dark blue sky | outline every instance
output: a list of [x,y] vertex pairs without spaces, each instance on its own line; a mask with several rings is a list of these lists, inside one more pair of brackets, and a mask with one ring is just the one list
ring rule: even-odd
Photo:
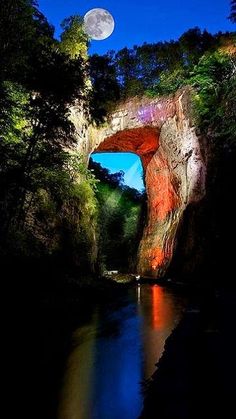
[[91,48],[91,52],[105,53],[107,51],[113,49],[117,50],[125,46],[131,46],[145,42],[156,42],[162,40],[176,39],[185,31],[192,27],[196,26],[214,33],[218,31],[235,30],[235,25],[231,24],[227,19],[230,7],[230,0],[94,0],[39,0],[39,5],[42,12],[46,15],[48,19],[56,28],[57,36],[60,32],[60,23],[64,18],[74,14],[84,15],[90,9],[96,7],[104,8],[110,11],[113,15],[116,23],[116,27],[112,36],[106,40],[102,41],[92,41]]
[[[97,53],[101,54],[105,53],[109,50],[118,50],[126,46],[130,47],[148,42],[156,42],[165,40],[176,39],[184,32],[190,28],[198,26],[202,29],[207,29],[210,33],[215,33],[219,31],[235,31],[235,26],[227,19],[230,9],[230,0],[94,0],[39,0],[39,6],[41,11],[46,15],[48,19],[56,28],[56,35],[59,36],[60,32],[60,24],[64,18],[74,14],[79,14],[82,16],[89,10],[96,7],[104,8],[110,11],[115,19],[116,25],[115,30],[111,37],[103,41],[92,41],[90,49],[90,53]],[[142,172],[140,159],[133,154],[113,154],[103,154],[94,156],[95,160],[101,162],[103,166],[107,167],[113,172],[124,170],[126,183],[138,189],[142,189],[143,185],[141,177]]]

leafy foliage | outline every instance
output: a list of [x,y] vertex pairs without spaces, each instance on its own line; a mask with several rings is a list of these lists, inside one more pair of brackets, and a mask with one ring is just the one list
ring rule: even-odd
[[1,59],[0,78],[0,199],[1,235],[0,250],[2,256],[36,256],[54,254],[60,254],[68,266],[76,265],[82,270],[92,264],[96,254],[94,233],[96,213],[95,183],[94,178],[83,163],[81,157],[65,150],[64,144],[68,148],[74,144],[74,129],[69,119],[69,104],[81,99],[86,107],[85,94],[86,89],[85,52],[87,48],[87,41],[81,32],[80,17],[73,17],[63,23],[64,31],[61,44],[53,38],[54,30],[37,8],[35,2],[28,0],[7,0],[0,8],[0,55]]
[[77,15],[76,16],[72,16],[64,20],[61,25],[63,32],[61,36],[60,50],[71,58],[74,59],[80,57],[82,57],[84,60],[87,59],[88,39],[86,34],[83,29],[83,18]]
[[113,51],[107,54],[106,59],[110,61],[110,65],[113,65],[116,72],[117,81],[119,82],[122,97],[127,97],[141,95],[147,91],[150,92],[161,80],[165,78],[165,73],[174,78],[173,74],[183,72],[188,68],[192,68],[198,61],[203,54],[207,51],[214,49],[219,41],[219,36],[213,36],[206,31],[202,31],[196,27],[183,34],[178,41],[160,42],[152,44],[145,43],[141,46],[135,46],[131,49],[125,48],[116,53]]
[[[168,94],[174,92],[180,87],[184,86],[189,74],[198,63],[205,53],[212,53],[220,48],[233,43],[235,37],[233,33],[219,33],[215,35],[210,34],[206,30],[201,31],[197,26],[184,33],[177,41],[161,42],[150,44],[145,43],[141,46],[135,46],[132,48],[124,48],[117,52],[111,51],[103,57],[107,67],[103,67],[103,80],[109,78],[113,70],[112,80],[114,81],[114,72],[120,91],[120,98],[127,98],[146,94],[154,96],[158,94]],[[117,101],[117,90],[113,91],[111,88],[109,95],[109,100]],[[96,71],[93,71],[95,81],[94,85],[96,85]],[[96,57],[92,57],[90,62],[96,62]],[[101,98],[104,94],[101,89],[100,96]]]
[[236,62],[235,58],[229,56],[221,52],[217,52],[203,56],[199,63],[194,69],[188,82],[195,88],[194,102],[197,113],[198,124],[206,133],[210,130],[216,132],[218,136],[223,136],[227,135],[227,141],[231,141],[235,140],[235,126],[236,106],[235,96],[231,93],[235,91],[235,66]]
[[108,112],[112,110],[112,106],[119,100],[120,96],[120,88],[118,82],[116,78],[116,69],[112,64],[107,56],[100,56],[95,54],[89,58],[90,77],[93,87],[90,93],[90,106],[91,116],[93,120],[97,123],[103,121]]
[[236,23],[236,0],[231,0],[231,7],[230,20],[234,23]]
[[[134,75],[136,70],[137,81],[142,80],[142,93],[152,97],[173,94],[179,89],[188,86],[192,86],[195,122],[205,136],[210,132],[217,139],[219,147],[222,140],[222,146],[226,141],[229,147],[236,145],[235,136],[236,129],[235,124],[236,117],[235,96],[235,70],[236,66],[235,49],[235,34],[218,34],[214,37],[205,31],[201,32],[198,28],[194,28],[182,35],[179,40],[175,42],[144,45],[138,48],[134,47],[133,51],[129,53],[136,67],[127,79],[123,77],[120,82],[124,95],[130,94],[127,84],[129,80],[131,86],[134,81]],[[125,71],[129,69],[130,59],[126,65],[127,50],[119,53],[118,72],[122,65]],[[138,92],[132,91],[131,96]]]

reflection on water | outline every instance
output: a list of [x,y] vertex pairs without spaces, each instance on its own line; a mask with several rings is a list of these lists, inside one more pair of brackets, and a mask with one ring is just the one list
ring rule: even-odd
[[138,417],[142,408],[142,382],[151,376],[155,369],[155,365],[162,354],[165,341],[179,320],[185,303],[169,291],[158,286],[141,285],[131,290],[125,300],[117,302],[116,307],[105,308],[98,305],[95,309],[92,321],[77,330],[74,334],[74,346],[68,360],[64,381],[59,409],[59,419],[134,419]]
[[164,331],[172,327],[176,309],[175,305],[176,301],[173,299],[173,295],[168,293],[162,288],[158,286],[152,286],[152,307],[153,329],[160,331]]

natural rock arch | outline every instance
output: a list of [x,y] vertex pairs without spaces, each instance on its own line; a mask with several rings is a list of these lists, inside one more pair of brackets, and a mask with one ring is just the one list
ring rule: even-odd
[[[140,156],[143,166],[148,202],[147,218],[138,254],[138,273],[145,277],[151,277],[155,278],[163,276],[172,259],[177,231],[185,209],[190,203],[199,201],[205,194],[205,187],[206,167],[201,151],[200,143],[190,117],[190,90],[186,89],[172,97],[155,99],[141,98],[136,98],[121,104],[117,107],[116,111],[112,113],[103,127],[98,128],[90,126],[86,132],[86,141],[79,143],[78,147],[88,158],[94,152],[132,152]],[[74,109],[73,121],[76,121],[76,110]]]

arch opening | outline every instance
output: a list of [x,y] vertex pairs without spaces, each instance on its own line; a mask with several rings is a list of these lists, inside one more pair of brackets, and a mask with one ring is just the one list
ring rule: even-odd
[[185,210],[189,204],[194,204],[198,202],[205,196],[206,172],[205,156],[202,155],[201,145],[194,126],[191,114],[191,93],[189,89],[179,91],[175,96],[156,98],[136,98],[120,104],[101,128],[91,127],[89,131],[88,154],[106,152],[129,152],[137,154],[141,159],[143,167],[147,198],[147,207],[145,224],[142,237],[137,252],[137,271],[141,276],[155,279],[165,276],[173,256],[175,244],[177,244],[177,232]]
[[[177,191],[178,185],[175,185],[175,178],[172,176],[167,159],[160,144],[160,128],[149,126],[119,131],[101,141],[99,145],[93,150],[93,153],[105,153],[120,152],[133,153],[140,157],[143,169],[144,182],[146,189],[145,198],[143,204],[141,227],[135,249],[136,254],[135,259],[138,273],[145,277],[155,278],[163,274],[171,258],[173,249],[176,224],[174,221],[175,214],[178,210],[179,201]],[[173,230],[170,235],[169,230]]]
[[121,273],[133,273],[137,272],[137,258],[140,241],[142,237],[146,216],[146,194],[144,182],[144,175],[142,162],[136,154],[128,152],[94,152],[90,158],[89,167],[99,182],[97,186],[97,198],[99,205],[99,235],[98,240],[99,258],[99,262],[103,271],[117,271]]

